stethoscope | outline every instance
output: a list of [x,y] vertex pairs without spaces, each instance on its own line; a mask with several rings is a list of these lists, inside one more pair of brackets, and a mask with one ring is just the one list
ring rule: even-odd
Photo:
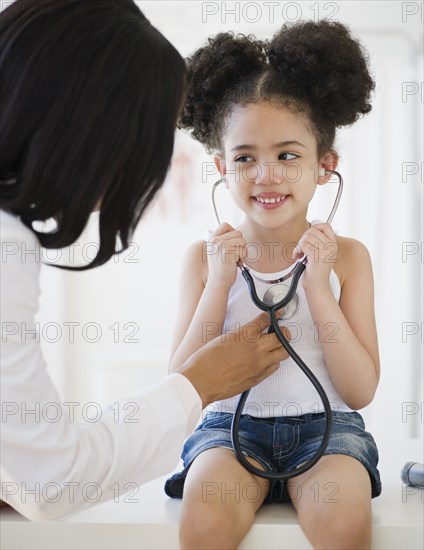
[[[244,406],[249,395],[250,389],[242,393],[232,420],[231,433],[232,446],[236,456],[242,465],[253,474],[266,479],[283,481],[302,474],[314,466],[323,455],[327,447],[331,432],[332,418],[331,406],[325,391],[316,377],[291,346],[280,329],[278,321],[293,316],[299,306],[299,299],[296,291],[299,280],[306,267],[307,257],[303,256],[288,273],[278,279],[266,280],[252,274],[248,266],[239,261],[237,265],[247,283],[251,299],[258,308],[268,313],[270,317],[270,327],[267,333],[274,332],[282,345],[312,383],[319,395],[324,407],[326,422],[324,436],[316,453],[312,458],[295,469],[288,472],[279,473],[271,471],[264,471],[257,468],[246,459],[241,448],[239,438],[239,429],[240,419]],[[331,223],[337,210],[343,189],[343,178],[337,171],[331,170],[324,171],[338,176],[339,184],[337,194],[333,206],[326,223]],[[254,278],[259,281],[273,285],[266,292],[261,301],[257,295]],[[213,185],[211,197],[214,212],[217,224],[221,225],[215,202],[215,189],[225,180],[224,176]],[[277,319],[276,312],[284,307],[284,313]],[[290,285],[282,284],[292,277]]]

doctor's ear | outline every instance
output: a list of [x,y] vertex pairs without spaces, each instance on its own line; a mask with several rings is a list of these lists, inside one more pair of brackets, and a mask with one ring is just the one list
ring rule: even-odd
[[317,180],[318,185],[322,185],[328,182],[332,176],[332,174],[326,171],[332,170],[336,170],[338,165],[339,157],[336,151],[331,150],[323,156],[320,160],[318,164],[319,164],[318,173],[318,182]]

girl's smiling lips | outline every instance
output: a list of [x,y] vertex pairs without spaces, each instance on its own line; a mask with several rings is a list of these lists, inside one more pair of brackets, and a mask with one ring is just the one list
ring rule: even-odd
[[253,200],[259,207],[266,209],[272,209],[277,208],[286,202],[289,196],[284,194],[273,192],[266,192],[251,196]]

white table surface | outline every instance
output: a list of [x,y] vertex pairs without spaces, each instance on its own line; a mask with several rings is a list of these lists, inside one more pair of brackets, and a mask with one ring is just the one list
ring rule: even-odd
[[[27,549],[59,550],[98,549],[160,549],[178,549],[178,529],[181,501],[169,499],[163,492],[163,483],[167,476],[144,485],[133,498],[136,502],[125,502],[125,498],[99,505],[80,513],[65,521],[41,523],[30,522],[10,508],[0,509],[0,546],[2,550]],[[424,550],[424,490],[404,486],[400,479],[400,469],[407,461],[424,462],[423,440],[416,439],[398,442],[394,441],[379,445],[380,457],[379,467],[383,485],[382,495],[372,501],[373,513],[373,549],[386,550]],[[239,549],[248,550],[288,549],[293,550],[312,548],[299,527],[294,509],[290,504],[263,506],[258,512],[253,527],[242,543]]]

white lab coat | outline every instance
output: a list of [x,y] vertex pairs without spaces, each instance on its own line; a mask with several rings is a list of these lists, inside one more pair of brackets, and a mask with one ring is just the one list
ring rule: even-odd
[[[22,256],[22,251],[34,250],[38,242],[33,233],[15,216],[0,210],[2,255],[1,262],[1,408],[1,487],[0,498],[31,520],[47,520],[56,519],[111,499],[134,489],[147,481],[171,471],[177,464],[185,438],[192,432],[201,414],[201,399],[191,383],[183,375],[173,374],[155,386],[136,392],[110,409],[106,407],[95,422],[80,423],[75,420],[72,408],[63,404],[48,374],[36,334],[30,330],[35,326],[34,317],[38,307],[40,263],[33,253]],[[127,422],[128,415],[119,414],[119,410],[132,411],[131,422]],[[131,408],[124,409],[125,403],[131,403]]]

